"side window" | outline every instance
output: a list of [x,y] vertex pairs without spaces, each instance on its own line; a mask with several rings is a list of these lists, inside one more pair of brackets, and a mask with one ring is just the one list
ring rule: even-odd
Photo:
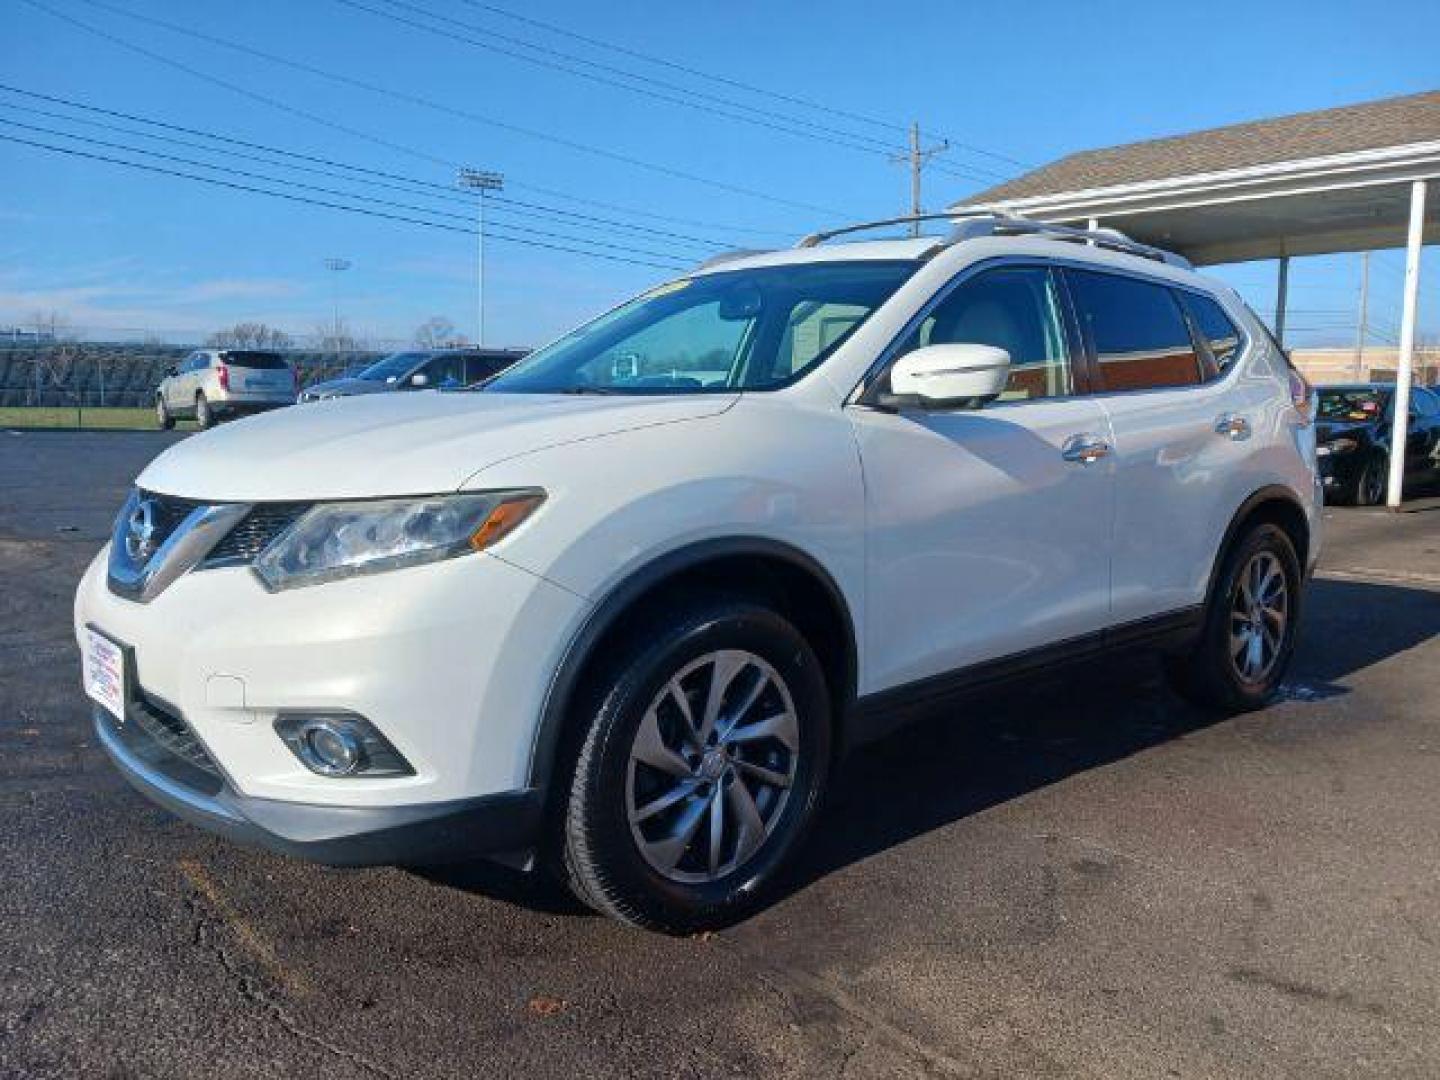
[[464,356],[452,354],[438,357],[428,363],[423,370],[428,377],[428,388],[458,388],[464,384]]
[[468,358],[466,386],[492,377],[498,374],[514,362],[508,358],[502,357],[475,356]]
[[1199,362],[1189,331],[1173,293],[1168,287],[1120,275],[1082,270],[1067,270],[1080,321],[1093,345],[1098,363],[1102,391],[1127,391],[1196,385],[1201,381]]
[[1433,391],[1423,388],[1417,387],[1411,395],[1416,402],[1421,415],[1433,417],[1440,416],[1440,395],[1436,395]]
[[1242,339],[1240,332],[1217,302],[1210,297],[1188,292],[1180,292],[1201,337],[1206,343],[1220,374],[1226,373],[1238,357]]
[[1015,267],[985,271],[959,285],[938,305],[902,346],[898,355],[932,344],[985,344],[1005,349],[1011,357],[1011,376],[1000,401],[1022,400],[1071,395],[1074,388],[1055,281],[1049,270],[1039,267]]

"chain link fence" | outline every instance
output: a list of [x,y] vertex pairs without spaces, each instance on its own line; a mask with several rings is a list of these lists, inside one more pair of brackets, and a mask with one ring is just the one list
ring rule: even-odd
[[[112,345],[88,343],[54,343],[31,345],[7,342],[0,337],[0,408],[35,407],[87,409],[151,407],[155,390],[169,369],[194,350],[189,347],[161,345]],[[299,370],[302,386],[328,379],[376,360],[385,354],[379,351],[311,351],[277,349]]]

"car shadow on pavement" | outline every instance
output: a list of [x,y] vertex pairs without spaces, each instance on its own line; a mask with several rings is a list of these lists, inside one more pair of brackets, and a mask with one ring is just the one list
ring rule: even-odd
[[[790,886],[796,890],[836,870],[985,809],[1192,732],[1230,720],[1187,703],[1168,689],[1158,657],[1119,656],[1087,664],[1067,666],[1036,680],[972,696],[853,754],[833,780],[832,795]],[[1440,592],[1402,586],[1349,581],[1315,580],[1310,585],[1300,640],[1282,700],[1316,705],[1349,691],[1340,683],[1349,675],[1400,654],[1440,634]]]
[[[1228,719],[1187,704],[1168,689],[1158,657],[1121,656],[1058,668],[1037,678],[972,696],[930,714],[849,756],[832,779],[831,796],[780,898],[842,868],[988,808]],[[1348,675],[1399,654],[1440,633],[1440,592],[1364,582],[1315,580],[1307,596],[1308,609],[1285,700],[1322,707],[1326,699],[1349,692],[1337,683]],[[551,913],[582,913],[587,911],[545,873],[527,874],[483,862],[415,870],[429,880]]]

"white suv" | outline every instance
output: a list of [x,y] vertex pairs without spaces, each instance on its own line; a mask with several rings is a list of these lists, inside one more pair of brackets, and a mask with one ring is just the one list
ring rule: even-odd
[[976,215],[946,237],[802,246],[723,260],[643,294],[540,351],[476,393],[370,395],[235,424],[170,448],[141,474],[113,535],[80,584],[74,614],[99,740],[138,789],[192,822],[245,841],[337,864],[429,862],[478,854],[555,868],[593,906],[632,923],[678,932],[727,922],[750,910],[796,854],[840,753],[856,749],[919,706],[1103,649],[1158,648],[1183,693],[1223,711],[1258,708],[1276,690],[1293,648],[1305,581],[1317,558],[1320,502],[1309,389],[1238,298],[1174,258],[1119,237]]
[[176,418],[192,418],[201,429],[211,427],[218,419],[249,414],[294,404],[299,388],[298,372],[278,352],[241,349],[203,349],[193,352],[169,369],[155,392],[156,421],[163,430],[173,428]]

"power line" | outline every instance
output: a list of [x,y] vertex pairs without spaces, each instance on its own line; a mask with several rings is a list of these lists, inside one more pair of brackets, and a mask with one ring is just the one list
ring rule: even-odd
[[[691,173],[671,166],[634,157],[508,122],[403,91],[382,86],[249,46],[111,5],[101,0],[81,0],[88,4],[134,20],[334,82],[470,121],[561,146],[565,148],[682,180],[781,205],[830,214],[843,212],[770,194],[714,178]],[[59,12],[39,0],[23,0],[28,4],[82,28],[195,74],[196,70]],[[271,104],[276,102],[254,92],[205,74],[200,76]],[[455,166],[451,162],[420,152],[434,162]],[[348,133],[386,143],[373,136],[365,135],[350,129]],[[301,110],[281,105],[286,111],[303,115]]]
[[[341,4],[455,42],[463,43],[528,63],[614,87],[654,99],[790,135],[804,137],[864,152],[883,154],[891,151],[890,145],[873,138],[839,130],[690,89],[530,43],[399,0],[380,0],[434,21],[465,30],[466,34],[450,31],[354,0],[335,0]],[[539,53],[537,57],[467,34],[485,35]],[[582,70],[574,65],[597,69],[593,71]]]
[[[592,46],[725,86],[898,133],[905,132],[905,125],[828,105],[812,100],[760,87],[731,78],[684,65],[674,61],[583,34],[480,0],[460,0],[469,6]],[[999,152],[969,144],[950,138],[950,142],[958,148],[1024,169],[1031,168],[1029,164]]]
[[[322,200],[133,161],[0,133],[0,140],[71,156],[94,160],[207,184],[370,217],[422,226],[438,230],[474,235],[475,229]],[[490,233],[494,238],[513,243],[629,264],[667,270],[685,269],[682,264],[660,263],[577,249],[506,234]]]
[[[0,101],[0,108],[22,111],[146,139],[170,143],[209,153],[224,153],[242,159],[352,182],[363,180],[367,185],[469,206],[473,201],[449,186],[259,144],[106,109],[15,88],[0,83],[0,90],[61,103],[70,107],[188,133],[227,144],[224,150],[197,142],[69,115],[63,113]],[[644,234],[705,249],[727,247],[724,241],[702,238],[504,197],[491,197],[506,205],[506,211],[521,217],[561,218],[566,223],[594,229],[616,229]],[[230,143],[305,162],[320,162],[330,168],[271,159],[231,148]],[[333,171],[337,168],[363,174],[359,177]]]
[[[82,135],[78,135],[12,120],[0,118],[1,124],[130,153],[136,153],[189,166],[223,171],[229,174],[272,183],[283,183],[295,188],[435,217],[469,221],[471,216],[351,192],[253,172],[222,164],[215,164]],[[677,258],[673,253],[660,252],[539,229],[529,226],[517,226],[509,225],[528,234],[663,259]]]
[[[894,144],[868,136],[860,135],[695,90],[541,46],[437,13],[404,0],[377,0],[395,7],[414,12],[434,21],[501,40],[542,54],[536,57],[455,31],[448,31],[390,11],[381,10],[359,0],[335,0],[341,4],[455,42],[459,42],[655,99],[786,134],[807,138],[853,150],[885,156],[893,154]],[[969,165],[953,165],[945,171],[954,176],[981,180],[1008,179],[1008,174]],[[577,63],[609,74],[603,75],[573,67]],[[638,86],[623,80],[633,80],[647,85]]]

